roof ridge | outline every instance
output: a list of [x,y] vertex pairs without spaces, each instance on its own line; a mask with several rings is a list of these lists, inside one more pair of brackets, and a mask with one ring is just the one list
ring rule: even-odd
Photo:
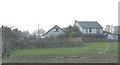
[[98,22],[96,21],[76,21],[79,22]]
[[56,25],[43,34],[43,36],[47,34],[49,32],[56,27],[57,27],[63,31],[66,32],[64,30],[57,25]]

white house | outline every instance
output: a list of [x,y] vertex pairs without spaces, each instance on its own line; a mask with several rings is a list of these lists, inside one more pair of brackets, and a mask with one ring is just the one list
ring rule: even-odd
[[108,34],[108,39],[115,40],[113,39],[118,39],[118,35],[114,34]]
[[65,31],[58,26],[56,25],[48,31],[44,34],[43,33],[42,38],[52,38],[56,37],[60,35],[65,35]]
[[103,31],[103,27],[96,21],[79,21],[75,20],[75,22],[74,26],[78,28],[80,31],[81,32],[84,34],[101,34]]

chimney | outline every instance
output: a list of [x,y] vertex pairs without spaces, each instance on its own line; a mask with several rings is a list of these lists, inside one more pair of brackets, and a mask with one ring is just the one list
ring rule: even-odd
[[75,20],[75,22],[73,26],[74,27],[77,22],[77,20]]

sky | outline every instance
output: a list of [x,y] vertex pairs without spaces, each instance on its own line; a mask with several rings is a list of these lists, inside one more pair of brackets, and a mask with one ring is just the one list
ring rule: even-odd
[[105,28],[106,25],[111,25],[115,26],[118,25],[118,4],[119,0],[0,0],[0,25],[6,25],[15,28],[17,28],[22,31],[24,30],[24,31],[28,30],[30,32],[34,32],[32,31],[37,30],[39,23],[39,27],[47,31],[55,25],[57,25],[62,28],[70,25],[74,25],[75,21],[75,20],[80,21],[96,21],[102,25]]

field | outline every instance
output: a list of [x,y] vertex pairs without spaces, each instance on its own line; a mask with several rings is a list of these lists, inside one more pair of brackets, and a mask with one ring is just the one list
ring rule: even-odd
[[104,52],[108,46],[109,44],[109,42],[100,42],[98,43],[84,43],[84,46],[82,47],[78,47],[62,48],[48,48],[32,49],[26,49],[18,50],[11,52],[11,56],[8,58],[3,58],[3,63],[118,63],[118,55],[117,57],[118,51],[118,43],[116,42],[112,42],[112,46],[111,49],[110,49],[104,54],[101,53]]

